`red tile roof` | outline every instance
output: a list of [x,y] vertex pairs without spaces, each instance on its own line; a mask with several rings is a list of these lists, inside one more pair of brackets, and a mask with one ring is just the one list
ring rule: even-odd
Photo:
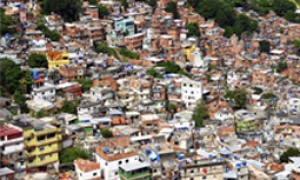
[[74,161],[74,165],[78,165],[77,166],[81,171],[86,172],[93,171],[99,169],[100,171],[100,164],[92,161],[81,159],[77,159],[75,160]]
[[8,135],[17,134],[15,133],[20,133],[23,131],[21,131],[16,128],[9,126],[5,125],[1,125],[3,126],[0,126],[0,137]]

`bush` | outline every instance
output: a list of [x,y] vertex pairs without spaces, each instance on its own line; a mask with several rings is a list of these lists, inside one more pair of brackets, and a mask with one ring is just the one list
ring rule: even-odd
[[160,62],[156,65],[159,67],[164,67],[167,74],[170,73],[179,74],[189,77],[189,74],[185,71],[177,64],[173,62],[169,61],[165,62]]
[[298,156],[300,156],[300,150],[295,148],[289,148],[287,151],[280,155],[280,161],[283,162],[287,163],[289,161],[289,157]]
[[151,68],[147,70],[147,75],[154,76],[152,77],[159,78],[163,78],[162,74],[161,74],[154,69],[155,68]]
[[96,52],[101,53],[103,53],[108,54],[112,56],[116,56],[117,53],[116,53],[115,49],[108,47],[109,46],[105,43],[101,43],[97,46],[96,51]]
[[101,128],[101,135],[105,138],[111,138],[113,135],[111,131],[107,128],[103,128],[102,130]]
[[277,96],[275,94],[271,93],[266,93],[262,95],[261,98],[264,99],[271,99],[276,98],[277,100]]
[[139,54],[136,53],[124,48],[121,48],[119,52],[120,52],[120,54],[131,59],[139,59]]
[[60,163],[68,165],[72,165],[74,161],[75,160],[79,158],[85,159],[89,159],[90,157],[90,153],[87,151],[78,147],[76,147],[74,148],[66,149],[61,152],[59,157],[60,161]]
[[93,85],[93,81],[89,79],[76,79],[75,81],[81,84],[83,92],[88,92],[92,86]]

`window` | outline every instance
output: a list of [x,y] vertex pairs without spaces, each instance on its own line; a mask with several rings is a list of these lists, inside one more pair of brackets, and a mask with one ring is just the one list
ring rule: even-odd
[[194,173],[194,170],[191,170],[190,173]]
[[128,163],[129,161],[129,159],[128,159],[124,162]]
[[94,175],[92,176],[97,176],[97,172],[96,172],[92,174]]
[[205,180],[206,178],[206,176],[202,176],[204,177],[201,179]]
[[44,136],[38,136],[37,139],[38,141],[42,141],[46,139],[46,136],[42,135]]
[[52,133],[47,135],[47,139],[50,139],[55,137],[55,133]]
[[44,161],[46,159],[44,157],[40,157],[40,161]]
[[41,152],[44,151],[45,148],[44,147],[40,147],[39,149]]
[[82,176],[82,173],[80,173],[80,176]]
[[119,165],[123,164],[122,163],[122,161],[119,161]]
[[118,172],[115,172],[115,175],[118,175]]

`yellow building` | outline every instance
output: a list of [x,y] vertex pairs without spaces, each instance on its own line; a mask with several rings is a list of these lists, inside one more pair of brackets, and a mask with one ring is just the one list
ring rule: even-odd
[[26,161],[25,161],[27,172],[38,171],[47,171],[54,168],[58,167],[59,163],[59,152],[61,149],[61,139],[62,141],[61,129],[52,125],[45,123],[41,121],[37,120],[26,121],[23,120],[13,123],[23,129],[24,142],[25,146],[25,151]]
[[190,60],[190,55],[196,48],[196,46],[194,45],[190,46],[185,48],[185,53],[187,57],[188,60]]
[[50,52],[46,53],[46,55],[48,63],[48,69],[54,69],[52,68],[58,69],[63,66],[68,65],[70,62],[69,57],[69,53],[64,52],[52,51],[54,52]]

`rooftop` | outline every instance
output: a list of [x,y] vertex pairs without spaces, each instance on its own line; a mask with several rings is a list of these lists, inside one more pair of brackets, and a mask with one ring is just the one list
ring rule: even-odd
[[19,133],[22,132],[18,129],[17,128],[5,125],[1,125],[3,126],[0,126],[0,137],[8,135],[17,134],[15,133]]

